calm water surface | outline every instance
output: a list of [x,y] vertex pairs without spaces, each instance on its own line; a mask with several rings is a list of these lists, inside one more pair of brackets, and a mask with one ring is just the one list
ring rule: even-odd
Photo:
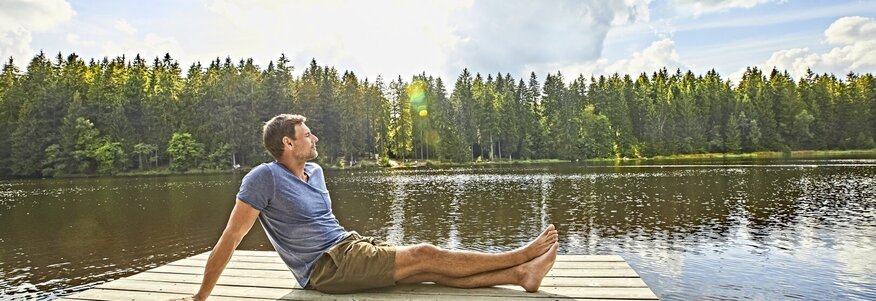
[[[345,227],[365,235],[380,236],[398,244],[428,242],[445,247],[492,251],[509,250],[523,245],[549,223],[557,224],[561,237],[560,254],[618,254],[624,257],[660,297],[667,300],[736,299],[759,299],[876,300],[876,159],[844,159],[834,160],[752,161],[692,161],[683,163],[609,166],[563,164],[392,171],[382,170],[326,171],[336,216]],[[0,186],[0,299],[52,299],[209,250],[222,232],[243,174],[229,175],[1,181]],[[272,250],[259,225],[242,242],[241,249]]]

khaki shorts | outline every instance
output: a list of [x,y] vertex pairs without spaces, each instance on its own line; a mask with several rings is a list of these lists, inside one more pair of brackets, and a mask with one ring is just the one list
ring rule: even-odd
[[371,237],[363,237],[354,232],[354,233],[330,249],[319,258],[312,270],[307,288],[327,293],[351,293],[368,289],[392,286],[396,284],[393,278],[396,248],[387,242]]

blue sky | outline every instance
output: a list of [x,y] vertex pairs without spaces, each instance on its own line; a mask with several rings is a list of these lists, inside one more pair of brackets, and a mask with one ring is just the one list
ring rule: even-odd
[[0,58],[13,57],[19,68],[41,50],[51,54],[74,52],[87,59],[140,54],[150,59],[168,52],[185,67],[196,61],[204,63],[218,58],[252,58],[262,67],[285,52],[299,73],[313,57],[321,64],[354,71],[361,77],[406,78],[424,72],[453,81],[465,66],[477,73],[509,73],[519,79],[534,71],[541,79],[548,72],[562,71],[567,81],[579,75],[650,72],[663,66],[702,73],[714,68],[725,78],[737,79],[746,66],[786,69],[796,77],[809,68],[820,73],[875,72],[876,63],[876,1],[782,1],[760,0],[700,1],[677,0],[667,1],[630,0],[532,1],[278,1],[259,0],[133,1],[0,0]]

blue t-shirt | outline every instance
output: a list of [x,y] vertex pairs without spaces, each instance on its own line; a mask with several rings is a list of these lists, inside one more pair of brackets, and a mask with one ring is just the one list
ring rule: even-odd
[[307,184],[296,176],[284,166],[276,162],[264,163],[254,168],[243,178],[237,198],[260,211],[259,220],[273,246],[298,281],[300,287],[306,287],[314,264],[324,252],[350,235],[339,223],[331,210],[331,200],[326,187],[323,171],[319,165],[307,162],[303,170],[308,176]]

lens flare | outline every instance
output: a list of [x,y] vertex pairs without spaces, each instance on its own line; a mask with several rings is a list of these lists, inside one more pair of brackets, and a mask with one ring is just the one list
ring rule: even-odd
[[429,84],[422,80],[415,80],[409,84],[406,90],[409,96],[412,106],[420,117],[426,117],[428,114],[427,108],[428,106],[428,102],[426,92],[428,85]]

